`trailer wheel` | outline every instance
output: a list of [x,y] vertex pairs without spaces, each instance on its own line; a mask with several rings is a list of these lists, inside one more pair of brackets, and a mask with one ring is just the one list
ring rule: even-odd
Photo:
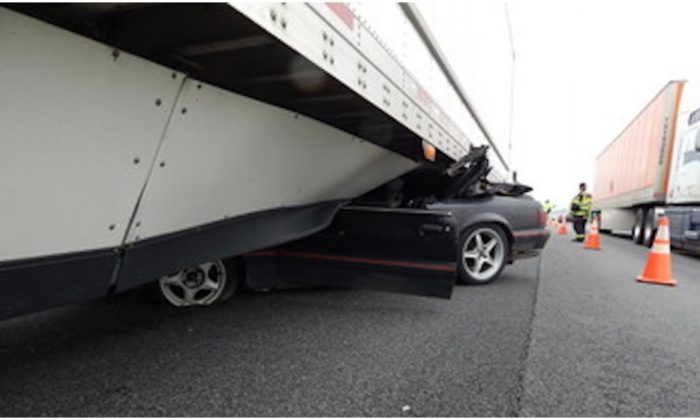
[[656,231],[655,220],[655,213],[653,209],[648,209],[645,216],[643,233],[642,244],[647,247],[651,247],[655,236]]
[[487,284],[497,277],[503,269],[509,258],[507,254],[509,249],[508,240],[504,231],[500,226],[493,224],[478,224],[467,229],[461,236],[461,254],[459,268],[459,282],[465,284]]
[[161,300],[177,307],[198,306],[206,306],[226,300],[232,296],[237,286],[237,276],[233,262],[217,260],[181,270],[170,275],[164,276],[155,282],[156,292]]
[[643,240],[644,228],[644,222],[646,215],[645,209],[639,209],[636,211],[635,222],[632,229],[632,239],[634,243],[638,244],[642,244]]

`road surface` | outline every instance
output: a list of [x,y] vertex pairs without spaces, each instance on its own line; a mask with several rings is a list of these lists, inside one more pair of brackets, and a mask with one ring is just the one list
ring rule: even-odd
[[674,274],[680,285],[674,288],[637,284],[634,280],[644,265],[646,250],[621,239],[603,236],[603,252],[587,251],[561,237],[553,237],[541,259],[524,260],[506,269],[500,280],[486,287],[457,287],[451,301],[373,292],[312,289],[241,295],[216,307],[183,311],[155,305],[142,293],[136,292],[86,304],[53,310],[0,323],[0,416],[113,416],[497,416],[501,415],[586,416],[700,415],[700,356],[700,259],[674,255]]

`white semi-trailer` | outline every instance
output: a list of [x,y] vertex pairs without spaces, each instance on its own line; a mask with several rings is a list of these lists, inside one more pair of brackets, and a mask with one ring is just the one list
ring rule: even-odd
[[[327,227],[342,204],[430,160],[449,163],[461,159],[472,146],[490,145],[491,179],[504,180],[511,172],[503,151],[510,109],[510,91],[512,56],[504,4],[494,3],[466,16],[490,29],[501,51],[498,73],[473,45],[477,39],[460,39],[460,47],[437,40],[460,36],[464,20],[450,22],[410,4],[350,5],[339,3],[127,4],[16,4],[0,8],[0,318],[136,287],[186,267],[199,266],[184,276],[217,290],[205,299],[187,295],[190,304],[206,304],[220,297],[223,287],[200,277],[202,271],[228,269],[220,260],[304,237]],[[463,45],[473,49],[466,59],[449,59]],[[426,21],[442,25],[437,36]]]
[[655,233],[659,215],[664,214],[669,217],[672,246],[700,253],[700,92],[695,84],[682,81],[671,81],[665,86],[605,149],[598,158],[596,172],[594,196],[594,209],[601,212],[601,228],[610,231],[630,233],[636,243],[651,246]]

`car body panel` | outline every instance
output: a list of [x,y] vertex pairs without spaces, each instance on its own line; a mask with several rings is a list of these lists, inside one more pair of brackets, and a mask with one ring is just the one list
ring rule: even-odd
[[283,285],[310,286],[330,286],[344,288],[369,289],[444,298],[450,297],[457,276],[458,231],[456,221],[449,212],[416,209],[348,206],[339,211],[331,225],[326,229],[316,234],[270,250],[252,253],[246,256],[248,286],[254,289],[266,289]]
[[501,225],[505,230],[510,242],[511,260],[533,256],[537,255],[545,245],[549,237],[549,233],[545,227],[540,224],[539,215],[541,204],[528,196],[511,197],[505,196],[486,196],[479,198],[462,198],[431,204],[428,208],[432,210],[449,211],[457,221],[460,232],[465,231],[468,227],[481,223],[495,223]]

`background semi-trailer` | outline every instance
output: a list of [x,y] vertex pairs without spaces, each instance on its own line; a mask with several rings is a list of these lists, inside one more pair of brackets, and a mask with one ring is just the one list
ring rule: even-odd
[[601,153],[597,160],[594,188],[594,209],[601,212],[601,230],[629,233],[635,242],[649,246],[652,242],[659,214],[664,213],[670,218],[672,243],[675,247],[693,250],[700,250],[700,123],[700,98],[695,85],[681,81],[671,81],[663,88]]

